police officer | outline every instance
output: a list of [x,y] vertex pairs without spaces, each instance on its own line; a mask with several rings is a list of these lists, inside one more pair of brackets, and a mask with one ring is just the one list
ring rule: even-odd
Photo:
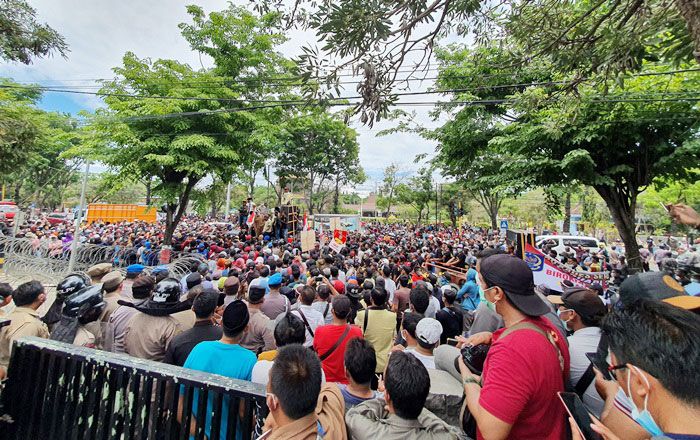
[[56,297],[54,302],[46,313],[42,318],[42,320],[49,328],[51,332],[61,319],[65,299],[83,289],[91,285],[91,280],[87,276],[80,273],[73,273],[65,277],[56,287]]
[[96,342],[96,336],[84,326],[99,319],[106,305],[103,297],[101,284],[84,288],[65,299],[61,320],[56,326],[51,335],[51,339],[84,347],[95,348]]
[[178,320],[170,315],[175,313],[190,309],[192,305],[191,301],[180,302],[181,290],[180,282],[174,278],[166,278],[157,284],[150,299],[140,304],[135,304],[119,300],[119,304],[134,307],[138,312],[132,317],[127,325],[124,338],[124,348],[126,353],[136,357],[162,362],[172,338],[184,330]]

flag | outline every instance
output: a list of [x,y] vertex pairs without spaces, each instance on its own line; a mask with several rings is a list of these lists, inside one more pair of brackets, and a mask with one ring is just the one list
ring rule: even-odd
[[246,222],[247,226],[250,227],[254,224],[255,216],[255,211],[251,211],[249,215]]
[[304,213],[303,222],[303,226],[302,230],[305,231],[309,230],[307,219],[307,213]]

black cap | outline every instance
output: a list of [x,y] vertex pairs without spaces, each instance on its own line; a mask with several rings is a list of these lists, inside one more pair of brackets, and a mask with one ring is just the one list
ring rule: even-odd
[[202,283],[202,276],[198,273],[190,273],[186,278],[186,282],[187,288],[188,290]]
[[496,254],[483,259],[480,263],[480,275],[491,286],[498,286],[504,291],[507,297],[517,309],[529,316],[540,316],[550,312],[549,307],[534,293],[534,283],[532,271],[524,260],[507,254]]
[[581,287],[574,287],[570,288],[566,288],[561,296],[561,300],[564,306],[575,311],[579,315],[585,318],[591,318],[602,317],[606,314],[607,310],[606,306],[598,295],[594,290]]
[[630,276],[621,284],[619,294],[620,300],[624,305],[628,305],[639,299],[656,300],[658,301],[677,296],[686,295],[684,288],[672,277],[663,272],[658,271],[640,273]]
[[250,286],[248,294],[248,299],[251,304],[258,304],[262,302],[265,296],[266,290],[264,287],[254,286]]
[[224,311],[222,318],[222,326],[229,332],[234,334],[244,330],[249,321],[249,313],[247,307],[244,302],[240,300],[236,300],[229,304]]

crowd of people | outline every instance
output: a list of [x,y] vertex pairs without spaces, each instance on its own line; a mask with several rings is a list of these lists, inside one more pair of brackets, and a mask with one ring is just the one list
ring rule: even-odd
[[[94,265],[85,273],[70,274],[57,285],[55,301],[43,317],[37,311],[48,297],[42,284],[33,280],[15,287],[0,283],[0,308],[14,302],[9,324],[0,330],[0,376],[5,376],[13,341],[23,336],[37,336],[263,384],[269,413],[257,429],[269,439],[461,439],[577,439],[589,428],[607,439],[700,439],[700,297],[689,294],[700,281],[696,270],[680,281],[677,273],[662,270],[631,274],[620,246],[602,246],[598,252],[566,251],[562,263],[620,273],[614,279],[615,287],[562,284],[559,289],[534,284],[532,270],[496,230],[370,223],[360,232],[349,233],[341,252],[332,251],[320,235],[313,249],[302,250],[298,237],[288,237],[280,230],[261,236],[247,228],[187,217],[174,236],[173,250],[199,256],[188,274],[175,278],[166,265],[143,264],[142,253],[159,248],[162,232],[157,225],[137,224],[93,225],[85,230],[86,241],[134,247],[137,258],[121,271],[112,260]],[[568,392],[576,394],[591,415],[592,426],[581,428],[568,414],[558,395]],[[42,228],[34,224],[21,230],[26,237],[37,236]]]

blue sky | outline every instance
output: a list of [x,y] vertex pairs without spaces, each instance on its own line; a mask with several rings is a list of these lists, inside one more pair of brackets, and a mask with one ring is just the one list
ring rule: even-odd
[[[189,63],[192,67],[211,66],[210,61],[191,51],[179,32],[176,24],[189,20],[184,7],[190,3],[196,3],[207,11],[224,9],[225,5],[223,1],[205,0],[178,1],[174,0],[123,1],[93,0],[89,2],[77,0],[28,0],[37,10],[39,19],[47,22],[65,37],[71,51],[67,58],[53,57],[37,60],[29,66],[18,64],[0,64],[0,75],[22,82],[37,82],[43,85],[80,86],[95,85],[94,79],[112,77],[111,68],[119,64],[125,51],[133,51],[138,57],[170,58]],[[363,192],[372,190],[381,178],[383,169],[392,162],[400,164],[404,174],[412,174],[420,166],[412,162],[417,153],[434,153],[435,144],[414,134],[400,133],[379,137],[376,132],[391,127],[391,122],[381,122],[371,129],[354,121],[350,124],[359,132],[360,160],[370,180],[359,188]],[[41,103],[42,109],[74,113],[82,110],[93,111],[101,105],[99,98],[93,96],[64,94],[47,92]],[[294,31],[289,34],[290,40],[279,49],[287,58],[299,55],[301,46],[315,40],[312,34]],[[428,117],[429,107],[417,107],[417,120],[424,124],[433,125]],[[433,85],[429,80],[419,85],[413,82],[412,91],[424,90]],[[434,100],[434,96],[410,97],[411,102],[421,98],[425,101]],[[250,2],[236,1],[241,4],[249,5]],[[355,94],[350,88],[346,93]]]

